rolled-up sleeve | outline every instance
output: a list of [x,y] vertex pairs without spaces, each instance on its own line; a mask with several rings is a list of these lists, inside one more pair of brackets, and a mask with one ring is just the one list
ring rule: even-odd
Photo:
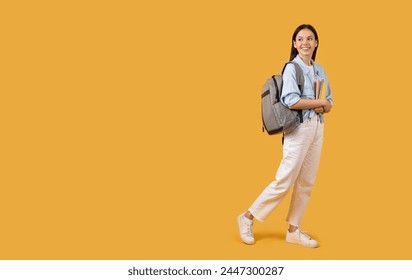
[[288,107],[292,106],[298,102],[301,98],[301,93],[297,85],[296,78],[296,72],[295,68],[293,64],[288,64],[285,68],[283,75],[283,84],[282,89],[281,100],[282,104]]
[[325,77],[325,79],[327,88],[326,99],[333,105],[332,91],[328,80],[325,74],[326,79]]

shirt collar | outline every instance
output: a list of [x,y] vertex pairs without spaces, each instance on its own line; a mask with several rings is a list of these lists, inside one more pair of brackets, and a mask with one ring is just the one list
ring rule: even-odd
[[[300,65],[302,69],[304,74],[308,74],[310,70],[309,69],[309,68],[303,61],[300,57],[299,55],[295,55],[297,56],[292,60],[298,63]],[[312,58],[311,61],[312,66],[313,64],[315,75],[319,74],[315,63]]]

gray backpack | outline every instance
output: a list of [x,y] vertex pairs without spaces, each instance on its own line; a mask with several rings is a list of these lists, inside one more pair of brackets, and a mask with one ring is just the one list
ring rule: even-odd
[[[265,82],[261,95],[262,117],[263,124],[262,131],[266,130],[269,135],[272,135],[282,133],[289,133],[297,127],[297,118],[299,118],[301,124],[303,120],[302,110],[292,110],[283,105],[280,100],[283,83],[282,75],[274,75]],[[295,62],[289,61],[291,62],[286,63],[282,71],[283,73],[287,64],[292,63],[295,67],[296,71],[297,83],[300,91],[302,92],[304,83],[304,79],[303,72],[300,66]]]

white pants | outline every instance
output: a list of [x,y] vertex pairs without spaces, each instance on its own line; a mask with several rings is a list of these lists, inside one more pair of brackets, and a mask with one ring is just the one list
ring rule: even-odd
[[312,191],[316,176],[319,164],[323,139],[323,123],[321,123],[317,115],[312,118],[307,120],[289,134],[285,135],[283,150],[283,158],[277,172],[275,180],[267,186],[249,209],[252,215],[258,220],[263,222],[269,215],[280,203],[294,184],[294,187],[287,219],[288,223],[295,226],[299,226]]

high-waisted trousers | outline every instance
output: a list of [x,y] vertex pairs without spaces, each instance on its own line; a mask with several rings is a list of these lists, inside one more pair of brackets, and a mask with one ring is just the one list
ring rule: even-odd
[[249,209],[251,213],[257,220],[262,222],[266,220],[270,213],[276,208],[286,195],[293,185],[293,191],[287,218],[288,223],[295,226],[299,226],[305,210],[310,198],[319,165],[321,152],[323,141],[323,123],[317,115],[306,120],[290,133],[285,135],[283,149],[283,157],[276,174],[275,180],[268,185],[258,197]]

